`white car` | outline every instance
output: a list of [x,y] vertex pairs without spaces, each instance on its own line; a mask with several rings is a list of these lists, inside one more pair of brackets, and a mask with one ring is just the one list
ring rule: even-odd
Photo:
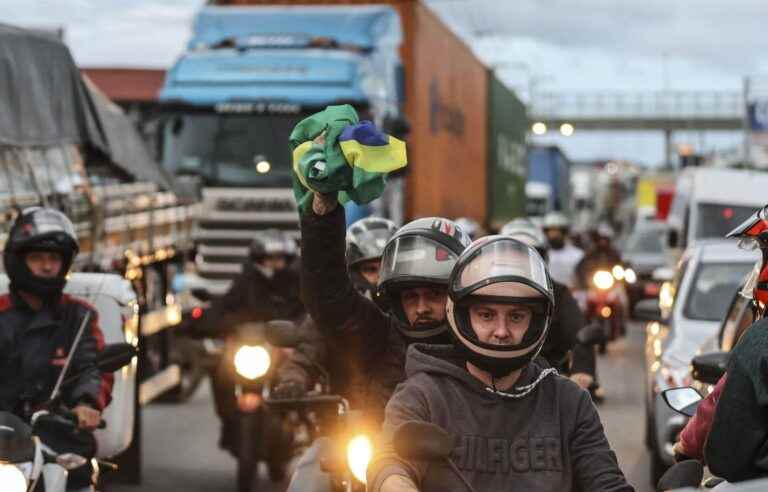
[[659,298],[660,318],[646,325],[646,414],[647,418],[646,443],[652,454],[651,479],[654,485],[663,472],[673,463],[673,446],[686,422],[685,418],[669,408],[660,395],[666,389],[691,385],[690,363],[692,359],[712,336],[716,335],[737,289],[758,258],[759,252],[742,250],[737,247],[736,242],[728,240],[708,240],[697,242],[685,251],[678,264],[673,280],[663,284]]

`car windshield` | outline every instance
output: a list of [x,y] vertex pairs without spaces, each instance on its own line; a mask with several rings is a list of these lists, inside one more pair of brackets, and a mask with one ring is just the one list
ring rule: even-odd
[[685,305],[684,314],[686,318],[705,321],[721,321],[725,315],[736,291],[743,281],[744,277],[752,267],[753,263],[703,263],[696,274]]
[[208,186],[289,186],[291,182],[291,154],[287,139],[295,125],[307,115],[301,114],[282,115],[242,115],[206,113],[180,115],[170,119],[164,128],[163,165],[175,174],[195,174],[200,176]]
[[699,222],[696,234],[696,238],[722,238],[753,214],[758,206],[732,206],[716,204],[700,204],[698,208],[699,212],[698,222]]
[[625,251],[629,253],[662,254],[664,251],[664,239],[663,228],[655,227],[653,228],[642,228],[635,231],[631,235],[627,240]]

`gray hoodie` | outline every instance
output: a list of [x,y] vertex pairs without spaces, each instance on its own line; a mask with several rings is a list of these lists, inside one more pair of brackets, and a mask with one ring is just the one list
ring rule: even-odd
[[404,422],[412,420],[427,421],[438,425],[455,436],[456,445],[451,458],[477,492],[507,490],[564,492],[571,491],[632,491],[618,465],[616,457],[610,448],[597,412],[587,392],[569,380],[545,370],[535,361],[524,369],[516,386],[507,393],[496,392],[470,374],[450,346],[413,344],[408,348],[406,368],[407,380],[400,384],[387,405],[382,439],[368,473],[369,490],[378,492],[385,478],[393,474],[410,476],[422,492],[467,490],[447,465],[404,461],[393,452],[392,437],[395,429]]

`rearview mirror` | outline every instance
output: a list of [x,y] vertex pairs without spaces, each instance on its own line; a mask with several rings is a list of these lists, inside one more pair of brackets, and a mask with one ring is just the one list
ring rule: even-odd
[[440,461],[449,457],[454,448],[454,438],[440,427],[432,423],[420,421],[409,421],[400,425],[395,432],[393,442],[396,453],[402,458],[407,460],[428,461]]
[[98,357],[96,365],[100,372],[107,373],[111,373],[116,371],[129,364],[138,352],[133,345],[126,343],[118,343],[106,345]]
[[683,387],[665,390],[661,393],[664,400],[670,408],[683,415],[690,417],[694,416],[700,402],[703,398],[696,389],[689,387]]
[[601,325],[593,323],[582,328],[577,335],[577,342],[583,345],[598,345],[604,342],[606,338],[606,334],[604,329]]
[[730,356],[730,352],[712,352],[694,357],[692,361],[692,377],[698,381],[712,385],[716,384],[725,373]]
[[267,342],[272,346],[284,348],[292,348],[298,346],[304,339],[300,330],[293,321],[281,320],[274,320],[266,323],[265,336]]
[[640,320],[654,322],[662,322],[662,316],[658,299],[645,299],[637,302],[633,313],[634,317]]

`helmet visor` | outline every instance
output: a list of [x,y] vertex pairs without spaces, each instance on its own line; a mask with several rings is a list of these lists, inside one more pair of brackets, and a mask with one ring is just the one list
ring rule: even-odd
[[447,284],[449,277],[457,259],[457,255],[443,245],[428,238],[416,235],[399,237],[389,242],[384,251],[380,276],[380,283],[394,280],[406,282],[411,281],[420,281]]
[[463,264],[460,271],[454,273],[452,291],[457,293],[457,300],[471,293],[502,298],[550,297],[550,283],[545,263],[540,255],[532,248],[517,240],[504,240],[502,241],[493,241],[475,251],[473,257]]
[[382,256],[385,247],[393,232],[385,228],[373,229],[355,232],[355,234],[348,234],[347,242],[355,245],[359,248],[361,255],[356,261],[359,261],[378,258]]

